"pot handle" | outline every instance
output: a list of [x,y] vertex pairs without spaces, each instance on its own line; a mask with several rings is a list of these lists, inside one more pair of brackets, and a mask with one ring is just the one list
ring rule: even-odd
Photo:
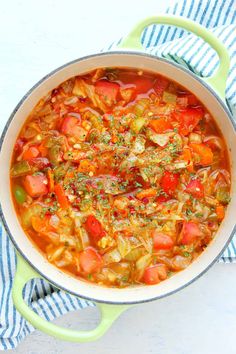
[[128,48],[132,49],[143,50],[143,47],[141,43],[141,36],[144,29],[148,26],[154,24],[171,25],[185,29],[195,34],[200,37],[212,47],[217,53],[219,57],[219,66],[216,72],[212,77],[202,78],[205,82],[213,88],[224,101],[225,95],[226,82],[228,75],[230,64],[230,57],[228,52],[224,44],[211,32],[204,27],[197,23],[188,19],[182,17],[170,15],[161,15],[147,18],[138,23],[128,35],[121,42],[119,46],[121,48]]
[[36,278],[40,278],[40,275],[29,266],[22,257],[18,255],[17,269],[13,284],[12,295],[14,304],[16,308],[27,321],[31,323],[34,327],[47,334],[62,340],[74,342],[87,342],[94,341],[103,336],[113,323],[119,316],[123,312],[130,306],[120,305],[112,305],[96,303],[101,313],[101,320],[99,324],[95,329],[87,331],[78,331],[64,328],[56,325],[42,318],[31,309],[28,306],[24,300],[22,295],[25,284],[30,280]]

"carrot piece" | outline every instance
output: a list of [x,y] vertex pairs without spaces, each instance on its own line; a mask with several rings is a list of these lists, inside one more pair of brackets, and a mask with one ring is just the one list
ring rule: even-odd
[[187,170],[190,172],[193,172],[194,168],[193,167],[192,155],[190,149],[188,148],[184,148],[181,155],[180,154],[179,160],[183,160],[187,162],[188,162]]
[[48,154],[48,149],[45,145],[45,141],[44,141],[39,145],[38,149],[42,156],[42,157],[46,157]]
[[218,205],[216,208],[216,213],[219,220],[223,220],[225,215],[225,209],[223,205]]
[[25,151],[23,155],[23,159],[26,160],[30,160],[34,158],[38,157],[38,156],[40,153],[37,147],[33,146],[32,146],[28,148],[29,149]]
[[157,191],[155,189],[151,188],[147,189],[141,191],[136,194],[136,198],[140,200],[142,200],[144,198],[148,198],[153,197],[157,195]]
[[69,208],[70,205],[66,195],[65,196],[65,192],[63,188],[60,184],[55,184],[54,189],[55,193],[57,197],[57,199],[62,209],[66,209]]
[[96,171],[96,167],[90,160],[86,159],[85,159],[81,161],[80,164],[78,168],[78,172],[85,173],[93,172],[94,174]]
[[40,215],[33,215],[31,218],[31,222],[33,229],[37,232],[44,232],[55,231],[55,228],[50,224],[50,220],[51,216],[46,215],[43,217],[38,216]]
[[54,191],[54,174],[52,170],[50,169],[48,169],[47,172],[48,181],[49,191],[52,192]]
[[164,118],[160,118],[158,119],[154,119],[150,120],[149,125],[156,133],[165,133],[167,131],[172,129],[173,128],[170,122]]
[[37,215],[33,215],[35,216],[32,216],[31,221],[33,229],[37,232],[39,232],[44,231],[46,226],[45,222],[45,218],[41,218],[41,217]]
[[189,145],[197,156],[197,161],[195,161],[196,164],[200,164],[201,165],[206,166],[212,163],[213,161],[213,154],[211,149],[207,146],[203,144],[193,143],[189,144]]

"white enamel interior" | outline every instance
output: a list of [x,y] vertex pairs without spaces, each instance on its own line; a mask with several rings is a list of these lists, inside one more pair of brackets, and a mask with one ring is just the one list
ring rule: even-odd
[[[214,261],[226,244],[235,225],[236,195],[235,197],[236,140],[236,136],[231,122],[223,107],[212,93],[196,79],[185,71],[169,63],[147,56],[130,53],[105,53],[105,54],[86,58],[67,65],[43,80],[27,97],[16,112],[9,126],[4,139],[0,156],[1,175],[0,192],[0,198],[3,214],[15,244],[24,257],[47,279],[58,286],[74,294],[97,301],[117,303],[130,303],[146,301],[164,296],[184,286],[202,273]],[[132,288],[120,289],[107,288],[95,285],[82,281],[62,272],[49,263],[25,235],[17,219],[10,195],[9,170],[13,145],[20,129],[26,118],[40,98],[64,81],[73,76],[85,73],[98,67],[132,67],[149,70],[163,75],[176,81],[190,90],[202,101],[214,117],[223,133],[229,148],[232,172],[232,199],[227,210],[226,216],[214,240],[196,261],[185,270],[158,285],[150,286],[141,286]]]

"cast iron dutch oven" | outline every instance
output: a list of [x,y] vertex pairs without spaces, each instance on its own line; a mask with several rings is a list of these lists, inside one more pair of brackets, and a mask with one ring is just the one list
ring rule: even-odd
[[[228,52],[222,43],[210,32],[203,27],[191,21],[179,17],[163,15],[146,19],[137,25],[128,36],[121,43],[117,51],[100,53],[77,59],[53,71],[37,83],[22,99],[16,107],[6,125],[1,138],[1,150],[0,155],[1,175],[0,194],[2,221],[18,253],[18,263],[12,293],[14,303],[18,311],[36,328],[53,336],[69,341],[82,342],[95,340],[103,335],[119,315],[131,305],[155,300],[172,294],[188,285],[205,273],[209,268],[221,255],[233,236],[235,224],[236,196],[235,192],[236,164],[236,131],[233,119],[225,103],[225,87],[230,61]],[[75,279],[74,277],[61,271],[48,262],[24,233],[17,218],[11,198],[9,174],[13,144],[26,118],[39,100],[51,90],[66,80],[74,76],[83,74],[100,67],[129,67],[147,70],[161,74],[177,82],[195,94],[207,108],[215,119],[223,134],[229,151],[232,181],[231,201],[227,209],[226,215],[214,239],[204,252],[186,269],[158,285],[130,287],[121,289],[115,288],[108,288]],[[172,62],[144,53],[140,40],[141,35],[144,29],[151,24],[161,24],[172,25],[183,28],[204,39],[218,54],[220,63],[216,72],[211,78],[200,78],[188,70]],[[89,331],[79,331],[62,328],[43,319],[29,308],[22,296],[24,285],[32,278],[44,278],[58,288],[75,295],[96,302],[101,312],[101,321],[96,329]]]

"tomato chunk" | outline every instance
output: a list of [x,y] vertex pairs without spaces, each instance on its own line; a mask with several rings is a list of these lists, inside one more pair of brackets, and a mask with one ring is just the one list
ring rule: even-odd
[[56,184],[54,187],[54,190],[57,197],[58,202],[60,205],[62,209],[67,209],[69,206],[70,205],[66,195],[65,196],[65,192],[63,188],[60,184]]
[[164,203],[170,199],[170,196],[168,195],[169,196],[165,195],[161,195],[159,196],[154,200],[157,201],[159,203]]
[[65,134],[72,135],[73,135],[73,129],[74,129],[76,125],[80,123],[76,117],[70,116],[68,116],[64,118],[61,128],[61,132]]
[[196,108],[187,108],[178,112],[174,112],[173,114],[173,118],[177,120],[180,123],[179,130],[182,135],[187,135],[191,132],[192,132],[194,128],[198,125],[199,121],[203,118],[204,112],[202,108],[198,107]]
[[40,170],[50,166],[51,164],[49,160],[45,157],[38,157],[30,159],[29,163],[31,167],[32,166],[37,167],[37,169],[41,169]]
[[100,80],[95,83],[95,91],[100,97],[104,102],[106,104],[109,106],[115,103],[117,100],[120,89],[120,85],[118,83],[112,82],[105,80]]
[[29,149],[25,151],[23,155],[23,159],[26,160],[31,160],[32,158],[36,158],[39,154],[40,153],[37,147],[33,146],[32,146],[28,148]]
[[102,258],[95,248],[91,247],[87,247],[84,251],[80,253],[80,259],[79,257],[80,263],[80,265],[83,271],[88,274],[91,273],[93,273],[97,271],[101,268],[102,264]]
[[145,283],[149,285],[151,285],[158,284],[160,282],[159,273],[159,269],[158,271],[159,266],[158,265],[154,265],[154,266],[147,267],[144,272],[144,274],[143,278]]
[[87,133],[87,132],[84,128],[80,126],[81,120],[75,117],[71,116],[66,116],[68,117],[65,117],[62,123],[61,130],[62,133],[66,135],[75,137],[82,141],[84,141],[86,137]]
[[187,245],[191,244],[198,238],[202,236],[202,233],[198,225],[199,224],[197,224],[193,222],[184,222],[183,225],[180,236],[181,242],[182,244]]
[[154,119],[150,120],[149,125],[155,132],[160,134],[163,133],[164,133],[172,129],[173,128],[172,125],[167,119],[163,118],[158,118],[160,119]]
[[48,190],[47,183],[48,185],[48,181],[45,175],[27,175],[25,178],[23,183],[26,190],[28,194],[32,197],[38,197],[47,194]]
[[152,90],[153,82],[150,78],[139,76],[141,77],[136,77],[133,81],[134,84],[136,88],[136,92],[137,94],[144,93],[148,92],[151,88]]
[[204,195],[204,188],[201,182],[197,179],[193,180],[191,180],[187,185],[185,191],[193,196],[197,198],[202,198]]
[[170,195],[175,191],[178,185],[179,181],[179,176],[178,174],[167,171],[166,170],[160,181],[160,185],[164,192]]
[[154,230],[152,235],[153,239],[153,246],[155,250],[163,250],[170,249],[174,246],[174,242],[172,238],[168,235],[164,233],[160,232],[159,232],[156,230]]
[[87,218],[85,223],[84,226],[90,237],[96,242],[102,238],[105,234],[105,230],[103,229],[102,225],[99,220],[98,221],[94,215],[89,215]]
[[155,92],[159,95],[162,95],[165,90],[168,86],[169,84],[169,80],[165,78],[160,76],[156,81],[154,87]]
[[133,88],[135,93],[135,95],[143,93],[147,93],[151,88],[152,90],[154,80],[151,78],[146,76],[140,75],[140,76],[135,73],[127,73],[123,74],[121,73],[119,77],[123,84],[128,84],[129,86],[127,87],[126,85],[125,89],[129,88]]

